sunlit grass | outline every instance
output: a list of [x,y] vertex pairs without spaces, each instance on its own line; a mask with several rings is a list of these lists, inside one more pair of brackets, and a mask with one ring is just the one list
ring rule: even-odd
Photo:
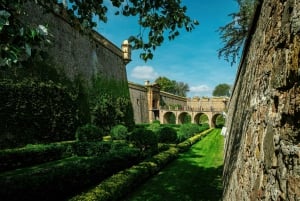
[[223,160],[223,136],[220,135],[220,130],[215,130],[197,143],[188,151],[182,154],[177,160],[173,162],[157,175],[151,179],[144,185],[143,185],[135,192],[126,199],[126,201],[162,201],[160,200],[169,201],[184,201],[219,200],[221,199],[222,187],[221,180]]

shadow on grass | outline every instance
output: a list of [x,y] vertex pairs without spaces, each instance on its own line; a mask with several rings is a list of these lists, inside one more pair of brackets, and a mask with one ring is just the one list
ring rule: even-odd
[[168,165],[165,169],[152,178],[122,201],[193,201],[214,201],[221,200],[222,194],[222,174],[223,166],[213,167],[202,167],[200,161],[205,157],[198,154],[195,149],[182,157]]

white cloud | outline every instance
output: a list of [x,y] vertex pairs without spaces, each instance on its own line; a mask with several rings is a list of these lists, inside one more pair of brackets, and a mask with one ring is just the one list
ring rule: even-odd
[[154,67],[148,66],[137,66],[132,70],[131,75],[131,77],[138,79],[151,80],[156,79],[158,77],[158,73],[152,68]]
[[197,85],[199,86],[194,86],[190,87],[190,92],[197,93],[202,92],[206,92],[211,91],[210,87],[206,85]]

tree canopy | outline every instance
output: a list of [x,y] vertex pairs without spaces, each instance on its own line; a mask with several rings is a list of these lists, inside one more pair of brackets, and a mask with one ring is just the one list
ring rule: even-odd
[[189,87],[187,83],[182,82],[178,82],[174,80],[170,80],[169,78],[162,76],[164,77],[159,76],[155,81],[155,83],[159,84],[160,86],[161,91],[163,91],[174,94],[180,96],[184,96],[184,98],[189,90]]
[[249,28],[251,24],[256,4],[257,0],[236,0],[240,8],[238,12],[229,14],[232,18],[232,21],[224,26],[218,29],[221,39],[223,43],[223,47],[218,50],[218,54],[219,58],[222,57],[232,65],[236,62],[240,55],[240,52],[243,46],[248,33]]
[[218,85],[217,85],[213,91],[213,96],[230,96],[230,92],[231,86],[229,84],[223,83]]
[[[181,4],[181,0],[110,0],[113,7],[117,8],[116,15],[122,15],[126,17],[137,16],[138,20],[137,24],[140,26],[140,32],[135,36],[128,36],[128,39],[134,49],[142,49],[143,51],[139,56],[146,61],[153,58],[153,52],[157,47],[161,45],[166,37],[170,40],[174,39],[178,36],[181,29],[184,29],[189,32],[193,30],[195,26],[199,24],[197,20],[193,20],[186,15],[187,7]],[[23,24],[17,17],[22,14],[22,7],[27,0],[20,0],[16,1],[6,0],[1,0],[0,3],[0,62],[0,66],[9,66],[14,63],[16,63],[22,58],[31,56],[32,47],[44,41],[45,33],[48,33],[46,27],[33,27],[27,24]],[[69,0],[68,6],[64,8],[66,5],[55,0],[50,0],[46,2],[48,9],[57,8],[58,5],[67,10],[69,14],[76,18],[83,30],[90,30],[96,26],[95,17],[104,22],[108,20],[107,15],[108,7],[104,0]],[[41,4],[46,4],[43,0],[31,1]]]

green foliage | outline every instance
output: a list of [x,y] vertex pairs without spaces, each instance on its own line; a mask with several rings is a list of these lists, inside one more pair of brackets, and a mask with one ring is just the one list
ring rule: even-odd
[[20,15],[23,14],[22,9],[22,1],[1,0],[0,5],[0,39],[0,67],[11,67],[15,65],[21,61],[26,60],[32,56],[33,56],[42,52],[38,50],[38,47],[43,45],[50,44],[50,36],[46,26],[42,25],[35,26],[27,24],[26,26],[22,23],[20,19]]
[[[158,77],[155,81],[155,83],[159,84],[161,92],[162,91],[163,91],[174,94],[179,96],[183,96],[185,97],[187,92],[189,91],[189,87],[188,84],[182,82],[178,82],[174,80],[171,80],[166,77]],[[164,100],[161,100],[162,105],[164,102]]]
[[0,128],[1,132],[0,139],[0,144],[1,148],[6,148],[18,146],[23,146],[27,144],[40,143],[46,143],[50,142],[71,140],[74,139],[74,133],[80,122],[78,115],[78,106],[76,93],[69,89],[53,82],[39,82],[32,80],[25,80],[18,83],[14,83],[10,80],[2,80],[0,83]]
[[157,151],[158,143],[157,135],[152,131],[147,129],[139,128],[135,128],[137,129],[134,129],[129,137],[130,141],[142,151],[150,150],[151,151]]
[[180,128],[179,129],[178,134],[178,138],[180,142],[185,140],[195,135],[195,134],[200,132],[200,126],[196,124],[193,124],[190,123],[186,124],[182,124]]
[[74,146],[74,141],[68,141],[66,142],[54,143],[48,144],[28,145],[22,148],[10,149],[0,150],[0,172],[31,166],[48,162],[61,159],[72,156],[74,152],[68,148]]
[[130,99],[128,87],[128,83],[124,81],[120,81],[112,79],[108,79],[98,76],[93,79],[93,85],[91,88],[89,93],[92,118],[92,122],[99,127],[104,129],[105,132],[110,132],[111,128],[116,125],[121,124],[127,127],[129,131],[134,128],[133,111],[132,105]]
[[220,116],[217,116],[216,121],[216,128],[222,128],[225,124],[225,119],[222,115],[218,115]]
[[169,163],[178,157],[179,153],[176,148],[171,148],[168,150],[160,153],[154,156],[150,159],[146,161],[142,162],[127,169],[119,172],[111,177],[102,182],[98,185],[79,195],[72,197],[69,201],[79,201],[102,200],[119,200],[135,189],[147,179],[151,176],[155,175],[155,174]]
[[103,130],[92,124],[87,124],[77,128],[75,136],[76,140],[82,142],[103,141],[102,140],[104,134]]
[[213,94],[211,95],[216,96],[225,96],[229,97],[230,96],[230,92],[231,86],[229,84],[223,83],[218,85],[217,85],[213,91]]
[[159,130],[159,142],[166,143],[173,143],[177,142],[177,132],[174,128],[170,127],[164,127]]
[[158,133],[161,127],[161,125],[159,121],[156,120],[152,122],[147,128],[148,129],[155,133],[157,136],[158,134]]
[[[144,1],[131,0],[124,2],[124,0],[111,0],[112,5],[119,10],[114,14],[118,15],[121,14],[126,17],[133,16],[138,16],[138,23],[141,27],[140,32],[133,36],[129,36],[129,41],[132,45],[134,49],[140,49],[144,51],[139,56],[146,61],[153,58],[153,51],[162,44],[166,36],[171,40],[175,39],[180,34],[179,30],[184,29],[190,32],[199,24],[197,20],[193,20],[185,14],[187,10],[186,6],[182,6],[180,1],[174,0]],[[10,43],[1,43],[1,51],[0,64],[10,65],[17,62],[25,57],[30,57],[32,52],[33,47],[42,45],[42,43],[48,42],[47,38],[48,34],[46,27],[32,27],[28,24],[22,24],[18,19],[23,13],[23,5],[26,0],[17,1],[5,0],[0,1],[0,37],[6,39],[0,41],[10,41]],[[70,0],[71,6],[64,8],[60,2],[58,5],[56,0],[46,2],[39,0],[34,2],[58,12],[66,8],[68,14],[71,15],[71,21],[82,31],[86,33],[98,24],[94,23],[97,18],[101,21],[106,22],[107,18],[106,14],[108,9],[107,2],[99,1],[92,1],[84,3],[78,0]]]
[[88,188],[93,185],[99,183],[108,177],[124,169],[128,168],[137,163],[139,159],[139,151],[136,149],[127,147],[126,150],[120,149],[120,155],[107,153],[100,157],[76,157],[76,156],[36,166],[5,172],[0,175],[0,194],[1,200],[6,201],[31,200],[33,201],[38,200],[43,200],[47,201],[56,200],[64,200],[78,192]]
[[112,140],[126,140],[128,136],[128,129],[123,125],[117,125],[115,126],[111,129],[110,134]]
[[88,141],[90,142],[84,141],[77,141],[72,147],[72,151],[74,155],[81,156],[101,156],[108,152],[109,152],[110,148],[111,148],[111,144],[110,142],[98,141]]
[[238,12],[229,14],[232,18],[231,22],[224,26],[219,28],[219,32],[224,46],[218,50],[219,58],[223,56],[225,60],[231,63],[232,66],[235,63],[239,56],[241,49],[248,34],[249,29],[251,24],[257,0],[236,0],[239,5],[240,9]]
[[184,115],[182,124],[183,123],[184,124],[190,124],[191,122],[191,115],[188,114]]

